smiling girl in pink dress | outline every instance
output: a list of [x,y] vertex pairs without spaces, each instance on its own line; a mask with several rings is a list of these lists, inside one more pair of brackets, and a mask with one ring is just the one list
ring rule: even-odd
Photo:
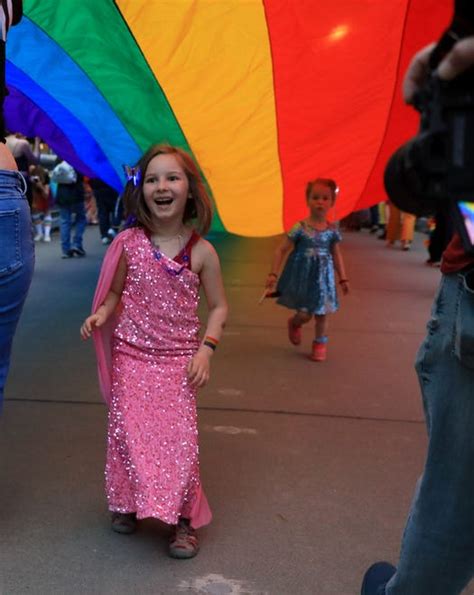
[[[123,533],[134,532],[137,519],[154,517],[174,526],[169,552],[172,557],[191,558],[199,551],[195,530],[211,521],[211,513],[200,482],[198,448],[196,393],[209,379],[210,361],[221,335],[227,314],[227,307],[218,257],[213,247],[194,230],[194,221],[201,235],[208,231],[211,219],[210,203],[198,170],[190,156],[182,150],[168,146],[152,146],[133,170],[123,200],[134,223],[115,238],[105,257],[93,304],[93,314],[86,319],[81,328],[81,336],[86,339],[93,333],[97,354],[101,389],[109,405],[108,441],[106,467],[106,490],[114,530]],[[197,310],[201,284],[207,300],[208,318],[204,339],[200,340]]]

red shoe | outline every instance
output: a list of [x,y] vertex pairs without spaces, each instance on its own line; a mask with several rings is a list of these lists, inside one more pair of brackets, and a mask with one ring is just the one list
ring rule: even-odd
[[315,342],[314,340],[312,347],[312,352],[309,358],[313,361],[325,361],[327,357],[327,344],[323,343]]
[[290,342],[294,345],[299,345],[301,342],[301,326],[298,326],[294,324],[294,318],[290,317],[288,321],[288,335]]

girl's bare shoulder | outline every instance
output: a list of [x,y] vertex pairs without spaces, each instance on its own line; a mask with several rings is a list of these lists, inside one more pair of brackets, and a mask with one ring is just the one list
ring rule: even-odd
[[196,272],[200,272],[206,265],[211,265],[219,262],[219,260],[217,252],[213,245],[207,240],[201,237],[198,238],[192,249],[192,256],[193,268]]
[[207,258],[217,256],[217,252],[212,243],[202,237],[199,237],[195,244],[193,248],[193,255],[199,256],[203,258]]

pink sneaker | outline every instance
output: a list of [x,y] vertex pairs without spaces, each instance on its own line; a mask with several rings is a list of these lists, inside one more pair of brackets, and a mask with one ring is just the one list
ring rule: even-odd
[[323,343],[315,342],[314,340],[312,347],[312,352],[309,358],[313,361],[325,361],[327,357],[327,344]]
[[294,324],[294,319],[295,318],[291,317],[288,320],[288,335],[290,342],[294,345],[299,345],[301,342],[301,326],[298,326]]

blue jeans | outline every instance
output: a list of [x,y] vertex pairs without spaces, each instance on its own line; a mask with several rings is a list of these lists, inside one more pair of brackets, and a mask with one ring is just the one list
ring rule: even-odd
[[0,411],[2,406],[4,389],[10,363],[10,356],[13,338],[32,278],[34,267],[34,247],[30,209],[25,196],[26,183],[20,173],[12,171],[0,170]]
[[71,234],[74,216],[75,231],[73,241],[73,247],[79,248],[83,248],[83,237],[87,222],[86,218],[84,202],[81,201],[67,206],[60,206],[60,231],[62,252],[67,253],[71,248]]
[[433,307],[427,335],[418,353],[416,367],[421,388],[429,438],[428,451],[424,471],[418,483],[403,537],[399,565],[396,573],[382,591],[387,595],[458,595],[474,575],[474,269],[468,273],[452,274],[443,277]]

